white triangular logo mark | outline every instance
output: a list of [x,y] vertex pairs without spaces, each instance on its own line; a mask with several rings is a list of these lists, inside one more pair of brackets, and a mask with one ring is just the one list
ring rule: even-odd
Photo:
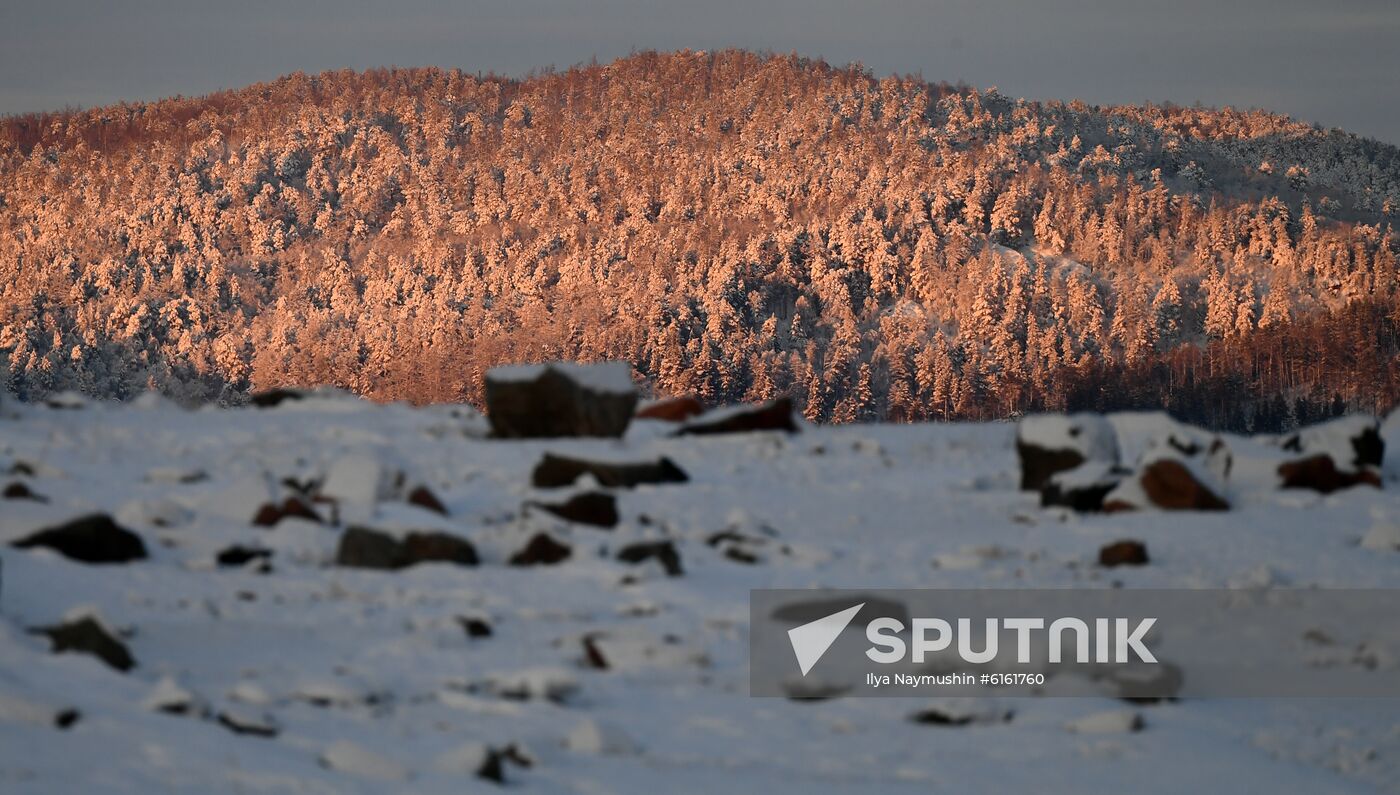
[[789,630],[788,635],[804,678],[866,603],[861,603],[854,606]]

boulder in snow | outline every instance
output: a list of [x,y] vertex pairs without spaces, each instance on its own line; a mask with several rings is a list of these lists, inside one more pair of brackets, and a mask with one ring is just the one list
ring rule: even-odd
[[434,492],[425,485],[420,485],[409,491],[406,499],[408,503],[442,515],[448,515],[448,510]]
[[217,723],[232,732],[239,735],[267,738],[274,738],[280,733],[280,729],[276,722],[267,716],[237,709],[227,709],[220,712],[216,717]]
[[444,562],[467,566],[477,565],[479,559],[472,544],[465,539],[443,532],[411,532],[399,539],[387,533],[355,525],[342,533],[335,560],[339,566],[388,570],[397,570],[421,563]]
[[121,563],[147,558],[146,547],[140,536],[118,525],[107,514],[91,514],[54,527],[43,529],[12,543],[13,547],[23,549],[46,546],[73,560],[90,564]]
[[48,503],[47,498],[35,492],[25,483],[21,481],[14,481],[6,486],[0,495],[3,499],[18,500],[28,500],[43,503]]
[[685,424],[677,431],[677,435],[706,435],[761,431],[782,431],[795,434],[799,430],[795,420],[792,400],[788,397],[782,397],[757,406],[734,407],[716,410],[702,415]]
[[52,626],[37,628],[32,632],[48,636],[51,642],[51,650],[55,653],[76,652],[95,656],[114,669],[125,673],[137,664],[126,646],[97,619],[89,614]]
[[648,560],[656,560],[663,568],[669,576],[681,576],[683,572],[679,554],[672,541],[667,540],[653,541],[632,543],[623,547],[618,551],[616,556],[618,560],[631,564],[638,564]]
[[1206,511],[1229,510],[1229,504],[1220,494],[1220,489],[1212,483],[1212,478],[1185,460],[1172,456],[1162,456],[1143,464],[1135,476],[1125,481],[1104,499],[1104,511],[1113,512],[1154,507],[1167,510],[1197,510]]
[[276,525],[284,519],[292,517],[304,519],[319,524],[323,523],[323,519],[303,498],[296,496],[289,496],[280,503],[265,503],[259,507],[252,520],[253,525],[265,527],[271,527]]
[[1283,450],[1308,456],[1326,454],[1333,458],[1338,468],[1344,470],[1358,470],[1365,467],[1380,468],[1383,463],[1385,444],[1380,432],[1380,421],[1375,417],[1364,415],[1348,415],[1301,429],[1280,439],[1278,444]]
[[572,550],[568,545],[557,541],[545,533],[536,533],[523,548],[515,553],[509,560],[509,565],[516,566],[552,565],[563,561],[571,556]]
[[554,363],[541,365],[523,365],[492,368],[485,377],[485,394],[488,417],[493,435],[499,438],[598,437],[620,437],[629,425],[637,402],[637,394],[631,378],[631,366],[624,362],[609,362],[597,364]]
[[1130,472],[1105,461],[1088,461],[1072,469],[1060,471],[1051,475],[1041,488],[1041,507],[1061,506],[1082,512],[1102,511],[1104,499]]
[[1072,415],[1047,414],[1026,417],[1018,424],[1016,446],[1021,468],[1021,490],[1039,491],[1055,473],[1076,468],[1088,461],[1102,462],[1110,466],[1118,464],[1119,450],[1115,431],[1106,419],[1096,414],[1083,413]]
[[1099,565],[1106,567],[1113,567],[1125,565],[1136,566],[1146,565],[1149,561],[1146,545],[1142,542],[1134,540],[1122,540],[1103,546],[1100,550],[1098,556]]
[[1318,454],[1306,458],[1282,463],[1277,467],[1283,489],[1307,489],[1326,494],[1363,484],[1381,488],[1383,484],[1378,473],[1367,465],[1353,470],[1339,469],[1332,455]]
[[561,503],[547,503],[535,502],[527,504],[546,511],[567,521],[609,529],[615,527],[619,520],[616,499],[613,495],[602,492],[584,492],[573,496]]
[[538,488],[555,488],[569,485],[585,474],[591,475],[602,486],[612,488],[629,488],[642,484],[681,483],[688,481],[688,476],[671,459],[663,457],[653,461],[631,462],[600,462],[547,453],[532,472],[532,484]]
[[1132,710],[1113,710],[1091,714],[1065,724],[1065,728],[1072,732],[1082,734],[1118,734],[1139,732],[1144,728],[1145,722],[1140,714]]

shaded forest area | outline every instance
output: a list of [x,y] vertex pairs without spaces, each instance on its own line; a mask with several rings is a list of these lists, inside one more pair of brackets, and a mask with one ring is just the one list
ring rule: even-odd
[[992,418],[1045,409],[1166,407],[1189,421],[1242,430],[1274,430],[1348,408],[1382,412],[1400,398],[1396,221],[1400,216],[1400,150],[1382,143],[1252,110],[1015,101],[999,94],[797,58],[734,52],[652,54],[512,79],[431,69],[303,74],[220,94],[0,120],[0,373],[25,398],[65,388],[123,398],[152,387],[185,401],[237,401],[251,388],[328,382],[376,399],[480,401],[480,374],[494,363],[554,358],[630,360],[655,394],[693,392],[714,403],[792,394],[812,421]]

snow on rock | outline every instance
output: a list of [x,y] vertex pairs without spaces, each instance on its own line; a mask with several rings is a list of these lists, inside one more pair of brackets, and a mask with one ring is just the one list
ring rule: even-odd
[[1084,413],[1072,415],[1048,414],[1029,416],[1019,422],[1017,428],[1016,447],[1021,464],[1021,489],[1033,491],[1041,489],[1051,476],[1060,471],[1073,469],[1088,461],[1099,461],[1117,465],[1119,458],[1118,441],[1113,427],[1103,416]]
[[762,431],[781,431],[794,434],[800,430],[794,417],[794,407],[790,398],[783,397],[757,406],[739,406],[716,409],[697,416],[682,425],[676,435],[708,435]]
[[1281,449],[1308,457],[1321,454],[1329,456],[1341,471],[1355,471],[1363,467],[1373,467],[1379,469],[1383,464],[1385,444],[1380,432],[1381,428],[1380,422],[1374,417],[1365,415],[1348,415],[1307,427],[1279,438],[1277,442]]
[[639,752],[639,747],[628,734],[616,726],[591,719],[585,719],[572,729],[567,736],[565,744],[569,750],[580,753],[604,755],[631,755]]
[[488,419],[494,436],[502,438],[589,437],[620,437],[631,422],[638,398],[629,365],[623,361],[587,365],[567,363],[494,367],[486,373],[485,392]]
[[406,781],[409,777],[409,770],[400,763],[354,742],[345,739],[332,744],[323,751],[320,757],[321,764],[332,770],[368,780],[390,783]]
[[394,499],[402,485],[403,476],[400,471],[384,465],[376,456],[365,453],[356,453],[343,456],[335,460],[330,466],[319,490],[319,495],[354,505],[373,506],[377,501]]
[[1226,493],[1221,483],[1199,463],[1172,450],[1160,449],[1148,454],[1135,474],[1103,497],[1103,509],[1108,512],[1148,509],[1209,511],[1228,510],[1229,504],[1222,495]]
[[145,708],[154,711],[180,715],[193,713],[198,710],[200,703],[196,696],[182,686],[171,676],[163,676],[142,703]]

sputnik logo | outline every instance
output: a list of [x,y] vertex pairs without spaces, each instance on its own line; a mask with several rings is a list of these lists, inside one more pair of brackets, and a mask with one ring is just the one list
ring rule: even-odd
[[806,676],[863,607],[866,603],[862,603],[789,630],[788,635],[799,665],[802,676]]

